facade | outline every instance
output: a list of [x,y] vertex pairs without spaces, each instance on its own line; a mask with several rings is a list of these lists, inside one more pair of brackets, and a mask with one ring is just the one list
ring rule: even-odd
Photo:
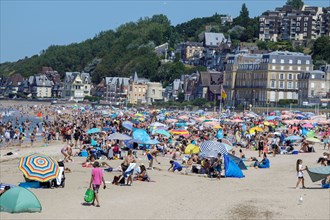
[[49,80],[45,74],[42,74],[38,75],[30,76],[29,81],[30,93],[31,91],[32,97],[41,98],[47,98],[52,97],[52,90],[54,83],[50,80]]
[[305,102],[312,103],[320,103],[321,99],[323,98],[327,98],[327,96],[330,91],[330,75],[329,73],[318,70],[312,70],[314,71],[309,71],[301,73],[298,77],[299,98],[298,100],[300,105]]
[[161,83],[157,82],[148,82],[147,85],[147,96],[146,94],[147,103],[151,105],[153,102],[157,101],[161,101],[163,100],[163,96],[164,90]]
[[115,105],[125,104],[127,100],[127,96],[129,88],[129,78],[125,77],[105,77],[103,81],[102,90],[103,88],[101,96],[108,102]]
[[291,99],[298,100],[298,77],[301,72],[310,71],[313,69],[312,60],[310,55],[306,55],[299,53],[277,51],[266,54],[235,56],[230,56],[226,68],[224,87],[225,91],[227,92],[228,98],[234,104],[240,104],[265,105],[269,103],[276,106],[278,101],[282,99]]
[[220,100],[221,94],[221,86],[223,82],[223,73],[221,72],[214,71],[210,72],[200,72],[198,81],[197,82],[195,86],[196,89],[193,91],[194,97],[195,98],[203,98],[209,101],[213,101]]
[[305,42],[312,39],[316,39],[321,36],[329,36],[329,12],[326,8],[309,6],[304,5],[301,10],[294,10],[291,6],[285,5],[285,6],[277,8],[273,11],[267,11],[262,14],[259,19],[259,39],[263,41],[268,41],[291,40]]
[[63,94],[62,95],[70,100],[79,101],[83,101],[84,97],[86,96],[90,96],[91,86],[91,78],[89,73],[71,72],[66,72],[64,82]]
[[139,78],[136,72],[135,72],[133,76],[130,80],[129,88],[128,93],[128,102],[132,104],[146,104],[147,102],[147,97],[148,83],[150,82],[149,79],[141,78]]

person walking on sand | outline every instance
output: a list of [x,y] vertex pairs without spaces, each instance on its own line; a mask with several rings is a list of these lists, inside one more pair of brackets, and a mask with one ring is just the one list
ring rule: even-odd
[[95,161],[93,164],[92,175],[91,173],[90,187],[88,188],[93,189],[94,193],[94,198],[92,204],[93,205],[95,205],[95,199],[96,201],[96,207],[100,207],[99,196],[98,194],[100,186],[101,186],[102,182],[103,182],[104,187],[102,188],[106,189],[106,186],[105,181],[103,176],[103,172],[101,168],[100,170],[100,165],[98,161]]
[[301,181],[302,185],[302,188],[306,188],[304,184],[304,175],[303,171],[306,170],[307,167],[303,168],[302,162],[304,162],[300,159],[298,159],[296,163],[296,168],[298,180],[296,185],[296,189],[298,189],[298,187]]

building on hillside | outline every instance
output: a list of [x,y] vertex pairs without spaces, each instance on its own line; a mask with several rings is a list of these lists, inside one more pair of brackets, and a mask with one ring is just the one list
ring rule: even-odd
[[320,104],[322,99],[328,98],[328,94],[330,91],[330,73],[325,72],[318,70],[312,70],[314,71],[310,71],[302,72],[298,77],[298,89],[299,87],[298,93],[299,97],[298,101],[299,105],[301,105],[305,102],[317,104]]
[[111,104],[116,105],[121,105],[127,102],[127,96],[129,88],[129,81],[130,79],[126,77],[105,77],[103,81],[104,83],[103,88],[103,92],[102,96],[105,100]]
[[143,78],[139,78],[136,72],[135,72],[133,76],[132,78],[131,76],[128,94],[128,102],[132,104],[146,104],[147,102],[147,96],[148,84],[150,81],[149,79]]
[[29,79],[29,83],[30,91],[32,95],[32,97],[39,98],[48,98],[52,97],[52,89],[54,84],[53,81],[49,80],[47,76],[44,74],[37,74],[39,75],[30,76]]
[[325,8],[304,5],[301,10],[296,10],[292,8],[292,6],[285,5],[285,6],[277,8],[273,11],[267,11],[262,14],[259,18],[259,40],[266,41],[292,40],[307,43],[308,40],[312,40],[316,39],[321,36],[330,36],[330,22],[329,24],[330,13],[329,9]]
[[85,96],[90,96],[91,86],[91,78],[89,73],[71,72],[67,72],[66,71],[64,80],[63,97],[67,98],[70,100],[79,101],[83,101]]

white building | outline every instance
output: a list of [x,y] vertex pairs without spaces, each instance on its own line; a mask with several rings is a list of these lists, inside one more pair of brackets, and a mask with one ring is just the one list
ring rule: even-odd
[[83,101],[84,97],[86,96],[90,96],[91,84],[91,78],[89,73],[71,72],[66,72],[64,82],[63,97],[70,99],[68,100]]
[[163,100],[163,96],[164,90],[161,83],[157,82],[148,82],[147,85],[147,103],[150,104],[151,104],[157,100]]

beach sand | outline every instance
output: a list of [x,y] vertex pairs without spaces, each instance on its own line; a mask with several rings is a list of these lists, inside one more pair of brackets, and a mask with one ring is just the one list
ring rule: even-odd
[[[134,181],[132,186],[116,186],[111,184],[114,175],[119,175],[119,172],[105,172],[105,179],[108,183],[106,189],[100,189],[100,201],[101,207],[83,206],[83,198],[90,181],[91,169],[82,167],[83,158],[75,157],[73,163],[66,163],[66,167],[70,168],[72,172],[66,174],[66,183],[65,188],[46,189],[31,189],[42,203],[42,213],[29,213],[13,214],[1,212],[0,219],[329,219],[330,213],[330,189],[321,189],[320,182],[312,183],[306,171],[305,177],[307,189],[295,189],[296,180],[295,163],[298,158],[303,159],[303,164],[312,167],[319,166],[316,161],[323,151],[323,146],[316,144],[316,153],[309,153],[294,155],[277,155],[274,159],[270,154],[271,169],[260,169],[250,168],[244,172],[245,178],[240,179],[232,178],[212,179],[191,175],[185,175],[167,172],[170,156],[158,157],[162,164],[156,166],[162,171],[154,170],[148,170],[149,175],[154,182],[144,182]],[[0,165],[0,172],[1,182],[13,184],[18,184],[24,180],[21,172],[18,168],[19,158],[30,152],[40,152],[58,159],[62,158],[59,152],[64,143],[59,141],[46,147],[40,147],[40,143],[34,148],[23,148],[18,151],[8,148],[1,150]],[[147,165],[147,158],[138,151],[138,162]],[[111,165],[116,168],[123,160],[106,161]],[[243,150],[247,156],[257,156],[257,151]],[[297,203],[301,195],[304,199],[302,204]],[[11,156],[3,156],[10,151],[15,153]]]

